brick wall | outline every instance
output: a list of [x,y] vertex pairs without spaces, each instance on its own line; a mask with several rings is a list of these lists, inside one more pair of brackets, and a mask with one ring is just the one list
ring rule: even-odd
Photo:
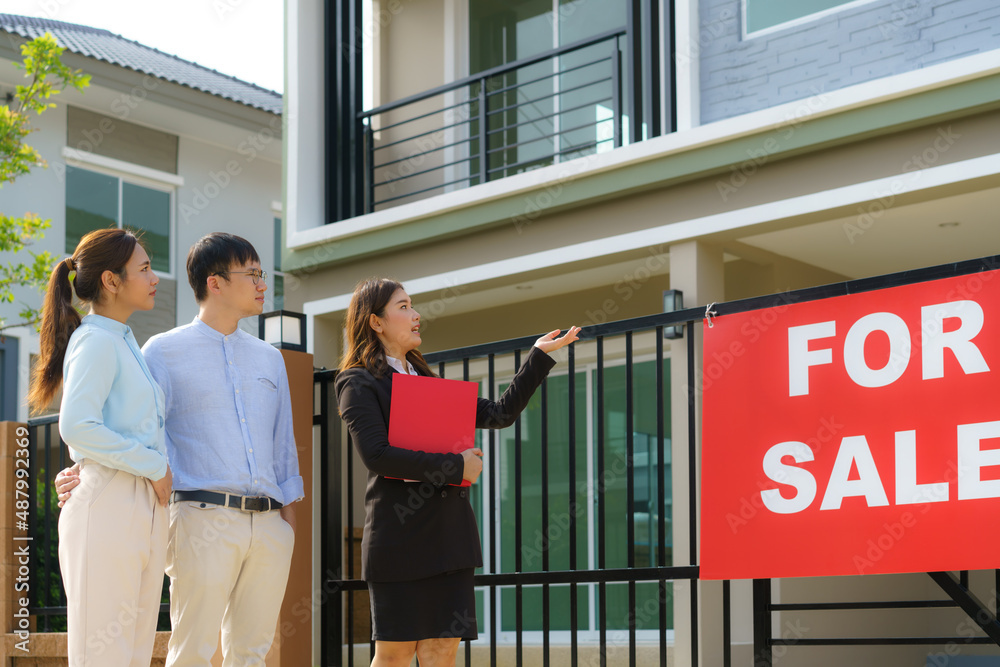
[[696,42],[700,55],[701,101],[701,123],[706,123],[821,94],[844,87],[1000,48],[1000,4],[994,0],[880,0],[837,11],[803,23],[747,37],[742,37],[742,0],[702,0],[700,7],[701,30]]

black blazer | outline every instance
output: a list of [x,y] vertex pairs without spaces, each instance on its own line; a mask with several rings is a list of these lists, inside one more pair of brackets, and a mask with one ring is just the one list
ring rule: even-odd
[[[362,545],[362,576],[365,580],[379,582],[417,580],[445,572],[482,566],[482,557],[477,525],[469,498],[468,487],[448,486],[462,483],[463,465],[462,455],[418,452],[392,447],[387,443],[393,369],[377,379],[364,368],[352,368],[338,374],[335,385],[340,410],[356,449],[369,472],[365,497],[366,515]],[[477,402],[476,428],[503,428],[512,424],[556,362],[545,353],[533,346],[504,395],[496,403],[480,397]],[[416,483],[402,480],[421,480]]]

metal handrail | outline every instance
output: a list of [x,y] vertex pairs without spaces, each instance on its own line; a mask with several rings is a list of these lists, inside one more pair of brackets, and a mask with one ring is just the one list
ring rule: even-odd
[[573,52],[611,39],[624,36],[627,31],[623,28],[605,31],[593,37],[581,40],[562,47],[558,47],[511,63],[484,70],[480,72],[414,95],[358,113],[356,118],[363,119],[389,111],[448,92],[456,90],[470,84],[474,83],[558,56]]
[[496,95],[514,89],[535,83],[558,76],[563,76],[582,69],[600,64],[611,60],[611,56],[604,56],[604,57],[565,69],[560,69],[536,78],[517,83],[494,90],[488,91],[488,95]]

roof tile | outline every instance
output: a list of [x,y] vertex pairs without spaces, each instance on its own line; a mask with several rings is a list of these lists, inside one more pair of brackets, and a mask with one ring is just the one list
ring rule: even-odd
[[32,40],[48,31],[69,51],[156,77],[275,114],[282,114],[282,96],[278,93],[132,41],[103,29],[41,18],[27,17],[0,13],[0,30]]

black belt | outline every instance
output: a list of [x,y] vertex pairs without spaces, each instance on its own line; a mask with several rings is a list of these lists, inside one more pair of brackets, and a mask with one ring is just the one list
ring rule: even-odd
[[171,502],[184,501],[191,501],[207,503],[233,508],[248,512],[265,512],[280,509],[284,504],[269,497],[251,497],[232,494],[197,490],[191,491],[173,491],[171,498]]

